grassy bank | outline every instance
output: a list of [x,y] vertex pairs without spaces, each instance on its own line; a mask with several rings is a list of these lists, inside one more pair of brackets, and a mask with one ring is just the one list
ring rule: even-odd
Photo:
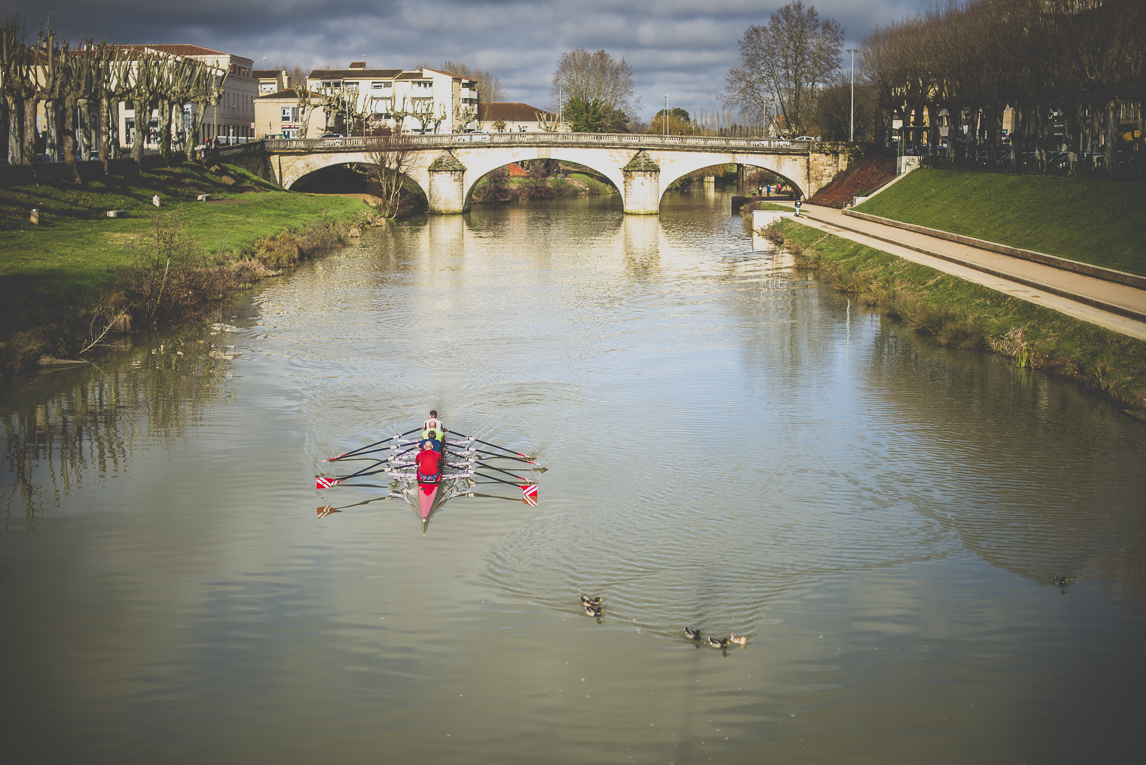
[[[69,184],[0,188],[0,362],[6,373],[38,353],[64,354],[77,351],[77,326],[130,296],[131,269],[148,268],[164,246],[180,254],[172,261],[226,278],[202,287],[215,296],[223,296],[227,284],[249,281],[268,271],[290,265],[313,250],[333,244],[365,212],[362,203],[355,199],[284,192],[236,168],[225,166],[209,169],[191,163],[125,178],[113,178],[80,186]],[[107,219],[106,210],[126,210],[127,218]],[[39,209],[42,223],[35,225],[28,220],[31,208]],[[199,194],[212,194],[210,202],[195,201]],[[177,237],[178,243],[161,244],[162,237]],[[151,204],[154,195],[161,197],[162,208]],[[235,267],[246,262],[241,274]]]
[[1136,410],[1146,409],[1146,343],[1138,341],[857,243],[809,228],[789,218],[769,229],[768,236],[794,253],[798,267],[817,271],[820,278],[840,292],[856,295],[860,300],[947,346],[990,350],[1013,359],[1018,367],[1037,369],[1068,378]]
[[1125,182],[1021,176],[924,169],[913,172],[856,209],[862,212],[1032,250],[1146,276],[1146,200],[1146,184]]

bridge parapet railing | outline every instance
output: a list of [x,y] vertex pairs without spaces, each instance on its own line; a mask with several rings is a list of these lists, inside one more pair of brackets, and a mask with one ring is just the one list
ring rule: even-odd
[[806,152],[815,142],[765,137],[732,138],[709,136],[672,136],[649,134],[544,133],[471,133],[447,135],[406,135],[380,138],[366,137],[354,137],[315,139],[281,139],[265,140],[268,151],[297,152],[365,151],[374,146],[401,144],[412,149],[518,145],[574,145],[588,147],[607,147],[662,148],[684,150],[726,151],[730,150]]

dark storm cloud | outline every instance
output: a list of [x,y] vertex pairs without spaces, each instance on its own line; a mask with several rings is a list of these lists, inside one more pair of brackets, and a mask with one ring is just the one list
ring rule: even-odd
[[[9,0],[7,12],[25,14],[31,36],[50,18],[52,26],[78,42],[84,34],[127,43],[191,43],[251,58],[256,66],[342,67],[364,56],[371,67],[404,68],[456,60],[491,72],[500,79],[510,99],[548,106],[551,79],[562,52],[574,49],[607,50],[632,64],[645,119],[662,106],[666,91],[672,104],[691,110],[716,108],[728,69],[737,62],[737,42],[750,23],[765,23],[782,0],[728,0],[716,4],[691,0],[598,0],[594,1],[444,0],[205,0],[172,3],[150,0]],[[931,5],[930,0],[826,0],[813,3],[822,16],[836,19],[846,28],[848,47],[854,47],[871,28],[910,16]]]

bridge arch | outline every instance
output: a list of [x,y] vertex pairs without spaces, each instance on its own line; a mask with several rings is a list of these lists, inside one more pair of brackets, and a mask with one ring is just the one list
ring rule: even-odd
[[[845,168],[854,154],[854,146],[758,138],[736,139],[722,137],[551,133],[515,134],[510,133],[404,137],[421,156],[417,166],[406,174],[428,195],[432,212],[449,213],[462,212],[468,204],[475,183],[494,169],[527,159],[559,159],[586,166],[604,175],[618,190],[627,213],[658,213],[660,199],[671,183],[696,170],[719,164],[753,165],[785,178],[805,195],[811,195]],[[331,164],[368,164],[365,138],[268,140],[265,145],[272,172],[283,188],[290,188],[304,176]],[[445,172],[441,163],[432,177],[430,166],[445,156]],[[449,194],[434,193],[448,186]],[[435,207],[435,199],[448,201]]]
[[[603,151],[594,153],[556,149],[542,152],[535,148],[524,147],[507,153],[499,153],[495,156],[487,152],[483,153],[478,150],[455,150],[453,153],[466,168],[463,195],[468,210],[474,187],[480,180],[491,172],[505,166],[526,160],[541,159],[551,159],[562,160],[587,167],[605,176],[619,192],[623,205],[625,189],[624,179],[621,168],[625,163],[615,164],[616,158]],[[626,152],[631,156],[632,152]]]

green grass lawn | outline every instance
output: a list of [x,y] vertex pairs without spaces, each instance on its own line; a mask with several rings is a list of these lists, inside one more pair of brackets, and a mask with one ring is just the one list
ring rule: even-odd
[[1020,176],[927,169],[919,169],[855,209],[862,212],[1146,276],[1146,183]]
[[[89,184],[85,187],[41,185],[0,189],[0,321],[5,335],[52,320],[62,308],[78,306],[92,300],[111,284],[114,269],[130,260],[132,243],[149,230],[157,213],[177,211],[189,235],[208,253],[221,258],[235,258],[258,239],[302,227],[325,214],[341,217],[357,214],[365,209],[359,200],[344,197],[307,195],[283,191],[236,168],[225,167],[219,175],[197,165],[187,165],[145,173],[135,177]],[[29,210],[38,207],[47,222],[37,227],[29,222]],[[121,219],[106,218],[106,210],[125,209],[129,217]],[[196,202],[197,194],[212,193],[212,202]],[[159,193],[165,206],[157,209],[150,200]]]

